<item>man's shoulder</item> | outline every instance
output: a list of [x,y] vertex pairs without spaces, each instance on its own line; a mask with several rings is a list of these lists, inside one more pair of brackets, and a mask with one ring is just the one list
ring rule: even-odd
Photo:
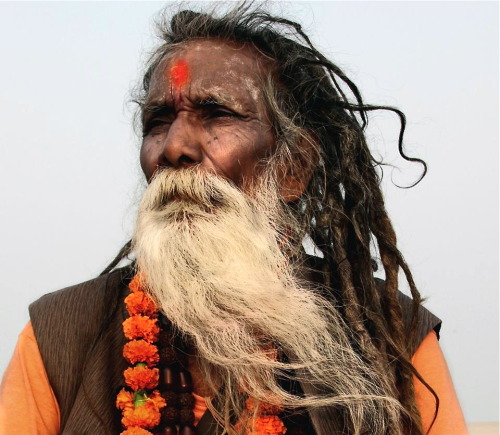
[[100,389],[94,396],[103,397],[108,393],[106,387],[115,373],[114,369],[124,363],[121,353],[125,338],[120,332],[126,312],[122,299],[128,294],[128,281],[133,268],[123,268],[82,283],[65,288],[45,295],[31,304],[29,310],[34,333],[51,386],[61,407],[61,421],[66,423],[75,405],[80,407],[83,398],[79,396],[79,389],[83,378],[87,379],[92,388]]
[[[414,301],[412,298],[400,291],[397,291],[397,299],[401,308],[402,318],[404,326],[405,334],[408,337],[413,337],[411,344],[410,352],[413,354],[428,333],[434,330],[439,338],[439,334],[442,322],[440,318],[439,318],[421,304],[415,307]],[[376,284],[380,292],[382,292],[385,284],[384,280],[375,277]],[[412,323],[414,310],[416,308],[416,323]]]
[[[425,307],[419,304],[417,314],[418,321],[417,324],[417,335],[421,338],[420,342],[431,330],[434,330],[439,338],[439,334],[442,322],[440,318],[439,318]],[[413,299],[400,291],[398,291],[398,301],[402,309],[403,319],[407,333],[411,327],[411,322],[413,306]]]
[[126,273],[124,269],[119,269],[78,284],[67,287],[44,295],[32,303],[29,308],[30,312],[34,309],[42,309],[49,308],[57,311],[63,305],[71,305],[83,303],[91,308],[91,302],[98,302],[107,296],[106,293],[110,286],[114,288],[119,287]]
[[120,297],[126,289],[126,284],[132,268],[122,268],[90,280],[46,294],[35,301],[29,307],[30,318],[37,336],[44,330],[51,330],[51,335],[57,330],[63,331],[78,330],[88,331],[95,328],[99,328],[99,324],[114,310]]
[[30,304],[29,310],[44,308],[57,309],[60,305],[75,302],[79,302],[83,299],[87,301],[102,297],[111,274],[106,274],[108,275],[99,276],[90,280],[60,289],[46,294]]

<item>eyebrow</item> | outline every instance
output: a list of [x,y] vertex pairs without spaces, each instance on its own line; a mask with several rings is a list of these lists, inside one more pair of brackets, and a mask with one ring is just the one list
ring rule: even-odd
[[209,106],[213,105],[226,106],[240,106],[243,102],[239,102],[234,98],[229,95],[225,95],[219,92],[202,92],[201,95],[195,95],[188,97],[191,102],[199,106]]
[[[239,102],[227,95],[217,92],[203,92],[203,96],[198,96],[188,97],[191,102],[197,106],[201,107],[214,106],[224,106],[229,108],[233,108],[245,106],[245,102]],[[144,103],[141,108],[142,113],[143,115],[159,113],[169,113],[173,111],[172,104],[164,99],[158,100]]]
[[141,109],[142,113],[145,114],[145,113],[150,114],[154,113],[163,112],[173,111],[173,109],[171,105],[165,103],[157,102],[152,102],[150,103],[146,103],[142,104]]
[[215,97],[211,95],[208,96],[200,99],[199,100],[196,104],[201,106],[220,105],[224,105],[230,102],[227,100],[224,101],[223,99]]
[[150,103],[144,103],[141,107],[140,118],[143,131],[147,123],[153,119],[154,115],[158,115],[162,116],[164,115],[168,115],[174,112],[173,108],[169,105],[164,103],[158,103],[152,102]]

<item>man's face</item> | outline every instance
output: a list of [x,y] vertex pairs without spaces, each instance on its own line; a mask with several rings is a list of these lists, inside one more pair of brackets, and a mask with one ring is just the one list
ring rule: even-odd
[[198,165],[234,182],[237,186],[244,189],[251,185],[258,171],[257,163],[272,152],[275,142],[261,90],[263,77],[271,71],[261,55],[251,47],[222,40],[208,39],[187,42],[172,55],[162,61],[153,74],[150,89],[143,113],[144,136],[141,151],[141,166],[149,181],[159,167],[166,166],[178,168],[188,166]]

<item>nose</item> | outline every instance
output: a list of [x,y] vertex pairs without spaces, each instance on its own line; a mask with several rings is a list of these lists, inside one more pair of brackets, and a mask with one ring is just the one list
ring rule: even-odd
[[168,167],[179,168],[197,165],[202,163],[203,159],[202,143],[203,135],[202,127],[193,119],[179,114],[169,125],[165,124],[155,135],[147,135],[143,140],[140,155],[141,166],[148,182],[157,170],[162,167]]
[[165,125],[157,134],[144,137],[142,145],[140,155],[141,166],[148,182],[157,170],[162,167],[168,167],[179,168],[193,166],[203,163],[203,149],[202,145],[204,137],[203,127],[194,117],[187,114],[179,113],[169,126]]
[[202,129],[197,124],[189,115],[179,114],[172,123],[164,139],[161,154],[159,157],[158,166],[171,166],[177,168],[185,166],[193,166],[201,163],[203,158],[202,149]]

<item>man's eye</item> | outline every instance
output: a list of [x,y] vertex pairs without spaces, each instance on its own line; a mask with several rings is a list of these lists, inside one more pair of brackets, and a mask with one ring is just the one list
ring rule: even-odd
[[170,120],[160,119],[153,119],[144,126],[143,132],[143,136],[145,136],[149,134],[153,134],[157,133],[162,129],[169,126],[172,122]]
[[149,123],[149,127],[152,128],[159,126],[168,125],[166,124],[171,124],[171,122],[170,120],[162,119],[154,119]]
[[213,110],[209,113],[212,118],[231,117],[237,117],[237,114],[231,111],[224,109],[215,109],[217,110]]

